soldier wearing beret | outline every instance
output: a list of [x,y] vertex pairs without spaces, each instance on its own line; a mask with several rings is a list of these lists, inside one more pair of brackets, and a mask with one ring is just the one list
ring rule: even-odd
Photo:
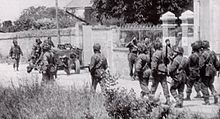
[[92,82],[91,91],[94,92],[96,91],[97,84],[100,83],[101,88],[103,89],[102,79],[104,79],[105,78],[106,70],[108,67],[108,65],[106,57],[102,54],[100,50],[101,50],[101,45],[99,43],[95,43],[97,44],[94,44],[93,48],[94,54],[91,58],[91,61],[89,66],[91,77],[92,75]]
[[167,79],[166,80],[167,71],[167,67],[166,67],[164,62],[165,54],[162,50],[162,43],[159,41],[157,41],[154,45],[155,52],[154,53],[152,57],[151,67],[153,79],[151,90],[151,93],[154,95],[157,89],[159,83],[161,83],[163,90],[166,100],[166,103],[164,104],[170,104],[170,96],[168,88]]
[[174,50],[174,55],[176,55],[173,61],[169,67],[169,73],[172,79],[170,90],[170,91],[172,95],[175,99],[176,100],[176,104],[175,107],[183,108],[183,101],[184,93],[183,95],[185,82],[187,78],[186,73],[188,72],[187,67],[188,69],[188,59],[185,57],[183,57],[184,49],[181,47],[177,47],[175,51]]
[[14,70],[17,70],[18,72],[20,58],[21,54],[23,57],[23,53],[19,45],[18,44],[17,40],[13,40],[13,45],[10,50],[9,55],[13,60],[13,66]]
[[209,94],[208,90],[209,88],[211,92],[214,97],[214,104],[217,104],[218,102],[218,97],[217,93],[213,84],[214,82],[214,78],[216,74],[216,71],[219,71],[220,64],[216,56],[215,52],[210,50],[209,47],[209,42],[205,40],[203,42],[202,40],[202,45],[203,51],[202,55],[200,59],[201,74],[202,90],[204,98],[205,103],[203,104],[208,105],[210,104],[209,99]]

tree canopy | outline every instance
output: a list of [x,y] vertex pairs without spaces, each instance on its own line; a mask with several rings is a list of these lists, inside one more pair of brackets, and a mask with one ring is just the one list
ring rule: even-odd
[[109,19],[115,18],[119,20],[120,23],[148,23],[157,24],[159,23],[159,19],[162,14],[168,11],[169,11],[173,12],[176,16],[180,16],[183,11],[190,9],[188,10],[193,10],[193,0],[93,0],[94,15],[95,15],[98,21],[102,23]]
[[[32,29],[51,29],[56,28],[56,11],[55,7],[49,7],[41,6],[35,7],[33,6],[23,10],[20,16],[17,20],[13,22],[9,20],[10,21],[4,21],[1,29],[2,31],[7,32],[22,31]],[[58,9],[58,14],[59,24],[60,28],[65,28],[74,26],[76,22],[76,19],[66,14],[64,10],[62,9]]]

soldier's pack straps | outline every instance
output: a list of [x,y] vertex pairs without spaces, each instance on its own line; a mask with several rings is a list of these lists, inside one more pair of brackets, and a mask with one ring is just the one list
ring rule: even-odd
[[103,56],[100,54],[100,60],[96,66],[94,67],[97,69],[101,68],[102,65],[104,60]]

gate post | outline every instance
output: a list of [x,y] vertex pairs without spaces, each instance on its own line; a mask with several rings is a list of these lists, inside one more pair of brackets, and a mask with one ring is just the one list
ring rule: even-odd
[[192,11],[188,10],[184,12],[183,12],[180,17],[180,18],[182,21],[181,27],[182,29],[182,46],[184,49],[184,55],[189,55],[191,51],[191,43],[195,41],[194,38],[194,13]]
[[167,12],[161,16],[160,20],[162,20],[163,37],[163,45],[165,45],[165,41],[166,39],[170,39],[171,44],[175,44],[175,34],[170,31],[174,31],[176,27],[177,26],[175,22],[177,18],[172,12],[169,11]]

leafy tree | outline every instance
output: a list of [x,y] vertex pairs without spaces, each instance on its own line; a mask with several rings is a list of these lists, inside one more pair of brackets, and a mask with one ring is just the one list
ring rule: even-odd
[[[56,8],[54,7],[47,7],[43,6],[35,7],[33,6],[26,9],[24,9],[19,18],[19,19],[14,22],[15,26],[17,31],[21,31],[30,29],[34,28],[35,29],[49,29],[56,28]],[[58,9],[58,14],[59,24],[60,28],[65,28],[74,26],[76,21],[74,18],[68,16],[63,9]]]
[[107,19],[117,18],[120,22],[122,18],[123,23],[150,23],[157,24],[159,23],[159,19],[162,14],[168,11],[172,12],[178,16],[184,11],[188,9],[192,10],[193,8],[193,0],[93,0],[94,15],[95,15],[98,21],[102,23]]

